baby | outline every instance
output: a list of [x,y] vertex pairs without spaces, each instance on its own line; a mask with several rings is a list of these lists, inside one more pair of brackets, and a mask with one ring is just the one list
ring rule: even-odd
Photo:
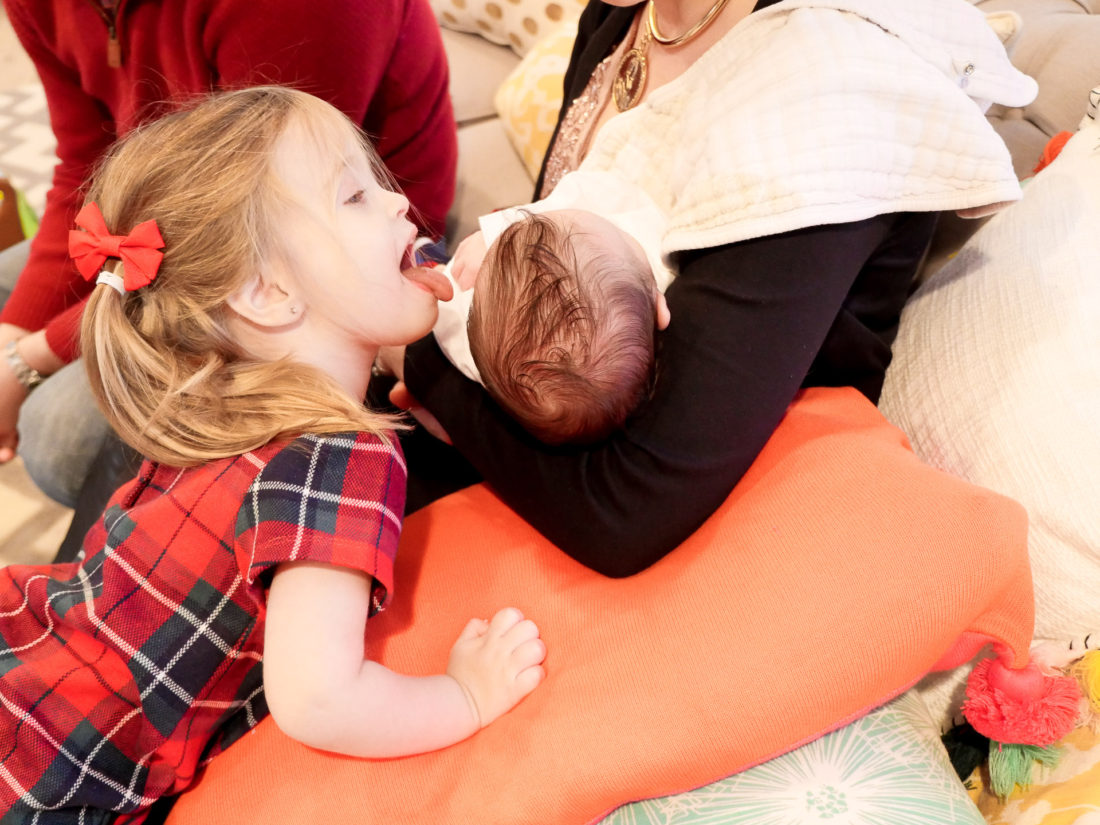
[[[548,444],[594,443],[619,428],[648,392],[653,377],[655,331],[667,327],[669,316],[663,293],[672,277],[657,248],[665,226],[662,213],[644,192],[607,173],[580,171],[565,176],[549,197],[531,205],[496,212],[480,219],[481,230],[462,242],[447,270],[456,287],[453,301],[440,305],[440,318],[433,331],[445,354],[467,376],[484,384],[495,400],[533,435]],[[599,205],[599,213],[580,208],[585,204]]]

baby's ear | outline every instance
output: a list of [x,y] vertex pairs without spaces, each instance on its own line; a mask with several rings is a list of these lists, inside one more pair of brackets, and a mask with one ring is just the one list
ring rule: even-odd
[[257,274],[228,297],[226,303],[239,316],[260,327],[280,327],[299,321],[302,311],[302,305],[276,281]]
[[656,325],[658,330],[663,330],[667,328],[670,322],[671,318],[670,312],[664,294],[659,290],[655,289],[656,315]]

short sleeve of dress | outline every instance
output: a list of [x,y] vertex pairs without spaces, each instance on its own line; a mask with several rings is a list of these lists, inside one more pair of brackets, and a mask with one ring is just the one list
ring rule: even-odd
[[300,437],[279,451],[262,467],[247,491],[238,514],[235,533],[237,559],[249,584],[279,563],[294,561],[315,561],[361,570],[375,579],[371,613],[379,611],[389,599],[405,501],[406,467],[396,437],[387,442],[366,432]]

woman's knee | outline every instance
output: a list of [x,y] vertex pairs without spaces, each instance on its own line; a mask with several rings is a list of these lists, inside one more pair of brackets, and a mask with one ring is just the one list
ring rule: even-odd
[[68,365],[51,376],[30,394],[20,410],[19,423],[19,453],[32,480],[49,497],[72,508],[94,461],[110,432],[110,428],[95,404],[82,364],[78,361]]
[[29,256],[30,240],[27,239],[0,251],[0,307],[4,306],[13,289],[20,274],[25,266]]

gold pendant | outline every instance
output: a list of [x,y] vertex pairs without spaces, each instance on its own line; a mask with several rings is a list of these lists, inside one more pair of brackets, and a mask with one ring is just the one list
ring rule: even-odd
[[628,51],[623,57],[618,69],[613,86],[613,96],[616,107],[621,113],[635,106],[641,97],[645,87],[647,76],[647,61],[644,49],[647,44],[644,40],[642,46]]

